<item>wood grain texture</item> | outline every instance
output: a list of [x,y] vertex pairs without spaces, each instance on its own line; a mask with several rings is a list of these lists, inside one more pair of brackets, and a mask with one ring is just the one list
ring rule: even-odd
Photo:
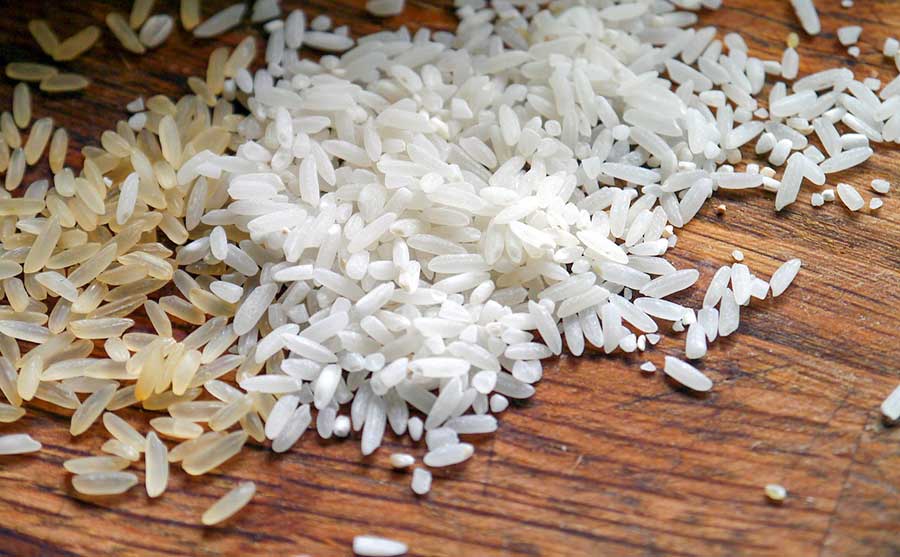
[[[69,438],[67,413],[37,404],[20,423],[0,426],[0,433],[29,431],[46,446],[40,454],[0,460],[0,556],[104,555],[348,555],[354,534],[373,533],[407,541],[416,556],[562,556],[663,555],[874,557],[900,555],[900,428],[886,429],[879,420],[877,405],[897,383],[900,265],[900,221],[894,192],[879,212],[850,213],[837,204],[812,209],[807,188],[797,203],[776,216],[771,194],[721,191],[681,235],[673,255],[676,266],[698,266],[703,286],[735,247],[743,250],[752,269],[767,278],[782,261],[799,256],[805,264],[793,287],[777,300],[751,304],[737,333],[714,344],[700,366],[716,383],[708,397],[690,396],[656,374],[643,374],[636,367],[647,358],[660,366],[664,354],[680,355],[684,336],[669,335],[648,355],[567,357],[548,364],[536,397],[503,413],[498,434],[475,439],[477,455],[463,466],[436,472],[433,492],[419,499],[408,489],[409,474],[391,471],[387,456],[398,449],[422,456],[424,447],[391,437],[372,457],[361,458],[356,441],[322,441],[308,433],[289,454],[276,455],[256,444],[212,474],[198,479],[174,472],[168,494],[151,502],[138,487],[123,497],[89,499],[75,496],[61,462],[69,457],[96,454],[105,437],[97,425],[78,439]],[[124,114],[124,104],[139,95],[184,94],[187,75],[204,73],[207,55],[220,43],[237,44],[245,30],[232,32],[218,41],[196,41],[179,29],[162,48],[140,57],[126,53],[109,33],[85,56],[65,66],[95,80],[86,93],[54,97],[35,93],[35,115],[51,115],[72,134],[68,163],[81,164],[77,147],[94,142]],[[895,0],[861,0],[849,11],[836,2],[819,2],[824,32],[816,38],[805,37],[784,0],[727,0],[725,9],[701,15],[701,22],[744,33],[753,55],[778,58],[788,32],[800,32],[802,72],[849,63],[860,77],[893,78],[897,70],[879,54],[884,39],[900,30],[900,11]],[[1,61],[48,61],[23,30],[28,18],[45,17],[59,33],[102,22],[109,10],[130,10],[130,3],[96,0],[6,3],[0,23]],[[309,15],[326,11],[357,34],[403,23],[449,29],[455,24],[446,5],[412,1],[403,16],[381,21],[366,17],[360,0],[302,2]],[[214,529],[198,526],[201,512],[240,479],[256,481],[259,493],[242,515]],[[898,149],[886,146],[860,171],[837,175],[869,195],[868,182],[876,176],[898,181]],[[860,60],[849,59],[835,37],[837,27],[853,22],[864,25]],[[768,504],[761,488],[772,481],[785,485],[791,494],[783,506]],[[9,109],[13,82],[0,80],[0,107]],[[134,410],[124,416],[144,430],[152,413]],[[155,12],[178,13],[174,0],[158,0]],[[699,307],[699,289],[678,300]],[[205,15],[230,3],[206,1]],[[29,179],[46,176],[46,164],[29,173]],[[728,205],[724,217],[712,211],[718,202]]]

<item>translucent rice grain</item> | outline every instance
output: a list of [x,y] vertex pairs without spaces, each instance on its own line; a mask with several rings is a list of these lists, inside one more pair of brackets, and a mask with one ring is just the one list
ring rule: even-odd
[[125,49],[137,54],[142,54],[146,52],[146,48],[141,43],[138,36],[131,27],[126,19],[121,13],[116,12],[112,12],[106,15],[106,24]]
[[54,132],[50,141],[49,158],[50,167],[52,172],[57,173],[61,171],[65,163],[68,149],[68,134],[65,128],[57,128]]
[[99,318],[97,319],[85,319],[72,321],[69,325],[69,329],[77,338],[90,339],[104,339],[114,337],[120,337],[123,333],[134,325],[134,320],[123,318]]
[[90,84],[90,80],[82,75],[71,73],[61,73],[44,79],[40,83],[40,90],[47,92],[68,92],[80,90],[85,88]]
[[63,298],[69,302],[73,302],[78,298],[79,292],[64,276],[54,271],[49,271],[35,274],[35,278],[40,284],[46,288],[49,293],[55,296]]
[[273,407],[266,421],[265,428],[266,437],[273,440],[278,437],[290,420],[299,405],[299,397],[295,395],[287,395],[280,398]]
[[180,0],[180,17],[182,25],[185,30],[192,31],[200,22],[200,0]]
[[85,457],[66,460],[63,464],[66,470],[71,473],[81,475],[85,474],[109,472],[118,472],[127,468],[132,463],[128,460],[117,456],[97,456],[93,457]]
[[719,336],[727,336],[734,332],[738,328],[740,317],[740,305],[736,302],[735,297],[731,289],[726,288],[721,299],[719,309]]
[[76,436],[85,432],[96,420],[100,416],[115,394],[117,386],[116,384],[109,384],[89,396],[75,412],[71,418],[70,429],[70,434]]
[[101,33],[100,29],[96,26],[92,25],[84,28],[65,40],[58,44],[52,53],[54,60],[59,61],[68,61],[73,60],[91,48],[100,37]]
[[27,434],[11,434],[9,435],[0,435],[0,456],[4,456],[22,454],[40,451],[43,445]]
[[86,495],[102,496],[122,494],[138,483],[138,479],[136,475],[126,472],[98,472],[74,476],[71,483],[77,492]]
[[233,457],[240,451],[247,439],[247,434],[241,430],[223,436],[206,446],[198,449],[186,456],[181,464],[183,468],[189,475],[201,475],[206,473]]
[[303,404],[295,411],[277,436],[273,439],[272,450],[277,453],[285,452],[292,447],[303,434],[310,424],[312,420],[309,404]]
[[188,323],[196,325],[201,325],[205,322],[205,317],[204,313],[191,303],[175,296],[166,296],[159,299],[159,305],[166,313]]
[[7,191],[12,191],[18,188],[22,182],[26,168],[26,157],[23,148],[16,148],[11,155],[5,179],[5,187]]
[[681,319],[685,312],[685,308],[678,304],[657,298],[647,297],[642,297],[634,300],[635,307],[647,314],[651,316],[670,321],[677,321]]
[[23,265],[24,273],[36,273],[46,266],[61,237],[62,231],[57,217],[52,217],[47,219],[31,247]]
[[36,357],[28,359],[22,366],[17,381],[18,394],[22,400],[29,401],[33,399],[40,385],[41,377],[44,367],[44,363],[42,357]]
[[59,39],[50,27],[48,23],[44,20],[33,19],[28,22],[28,29],[31,34],[42,50],[49,56],[53,56],[59,44]]
[[168,38],[174,28],[175,22],[171,16],[164,14],[160,14],[149,17],[140,29],[139,38],[140,42],[146,47],[151,49],[156,48],[163,44]]
[[10,155],[9,150],[7,146],[6,141],[1,135],[0,137],[0,172],[6,172],[9,165],[9,159]]
[[731,285],[736,301],[739,305],[745,305],[749,300],[751,292],[752,282],[752,276],[747,266],[743,264],[737,263],[732,265],[731,278]]
[[[239,3],[224,9],[204,21],[193,29],[194,36],[200,38],[208,38],[216,36],[229,30],[239,24],[246,10],[246,4]],[[182,21],[185,22],[185,7],[182,3]],[[187,23],[184,28],[188,28]]]
[[168,484],[169,472],[169,464],[167,456],[168,451],[166,447],[154,432],[149,432],[146,439],[145,460],[145,485],[148,496],[152,498],[159,497],[165,491]]
[[26,163],[30,165],[36,164],[42,156],[49,140],[53,127],[53,122],[52,118],[41,118],[34,123],[24,148]]
[[3,139],[8,146],[13,149],[21,147],[21,135],[14,121],[12,114],[8,112],[3,112],[0,116],[0,130],[2,130]]
[[685,269],[666,275],[654,279],[641,288],[640,292],[648,297],[662,298],[689,287],[694,284],[699,277],[699,271],[692,269]]
[[233,325],[235,333],[240,336],[250,331],[257,323],[262,316],[266,311],[274,298],[278,290],[278,286],[273,284],[258,286],[247,296],[235,316]]
[[238,70],[248,67],[256,55],[256,39],[253,37],[245,37],[234,49],[223,67],[224,75],[228,77],[234,77]]
[[769,282],[773,297],[776,297],[782,294],[792,282],[798,273],[801,266],[801,259],[791,259],[780,266],[773,274]]
[[205,511],[201,518],[202,523],[207,526],[211,526],[222,522],[234,515],[247,505],[253,497],[256,491],[256,485],[252,482],[241,482],[234,488],[217,501]]
[[31,120],[32,112],[32,104],[30,90],[26,83],[20,82],[14,87],[13,94],[13,106],[12,110],[14,121],[19,128],[24,129],[28,126]]
[[139,29],[145,22],[152,12],[155,0],[134,0],[129,17],[128,23],[132,29]]
[[25,415],[25,410],[22,408],[3,403],[0,403],[0,423],[12,423],[18,420]]
[[[38,344],[42,344],[50,338],[50,332],[47,328],[42,326],[20,321],[8,320],[0,320],[0,333],[7,335],[13,338]],[[9,296],[8,290],[6,295]]]

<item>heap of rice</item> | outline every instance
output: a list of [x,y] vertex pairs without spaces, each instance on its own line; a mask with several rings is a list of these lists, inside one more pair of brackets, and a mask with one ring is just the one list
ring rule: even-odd
[[[387,430],[427,442],[423,462],[428,469],[459,464],[475,452],[460,436],[492,432],[509,400],[532,397],[546,358],[592,346],[606,353],[644,351],[659,341],[660,324],[685,333],[685,358],[701,359],[714,339],[734,333],[750,300],[781,295],[798,273],[800,260],[788,260],[766,281],[740,261],[717,270],[698,309],[665,299],[695,285],[699,271],[675,268],[664,256],[717,188],[773,191],[779,211],[796,200],[804,181],[823,186],[828,175],[862,163],[872,154],[871,144],[900,139],[900,78],[876,92],[857,80],[850,69],[832,69],[796,80],[798,57],[790,46],[781,62],[755,59],[736,33],[717,41],[715,28],[694,29],[697,9],[717,1],[553,3],[552,7],[459,1],[457,33],[385,31],[355,40],[320,17],[308,26],[301,10],[266,23],[265,67],[251,74],[257,46],[253,38],[212,53],[205,78],[189,78],[191,94],[174,101],[160,95],[131,105],[133,117],[101,135],[101,147],[87,147],[82,171],[65,168],[28,186],[23,197],[0,192],[1,276],[6,305],[0,307],[0,420],[15,422],[33,397],[72,410],[73,436],[101,421],[112,437],[101,449],[107,456],[69,462],[76,491],[92,494],[123,493],[139,481],[126,467],[143,457],[148,495],[164,493],[171,463],[200,476],[238,454],[249,439],[288,451],[312,425],[323,439],[360,432],[362,454],[377,451]],[[245,9],[233,7],[196,26],[192,2],[181,16],[198,37],[213,35],[239,23]],[[706,375],[681,359],[666,356],[664,371],[687,388],[705,392],[714,385]],[[204,515],[203,523],[217,523],[247,503],[256,489],[242,484]],[[146,436],[114,414],[132,405],[159,412]],[[0,454],[31,451],[41,446],[26,435],[0,436]],[[10,158],[6,185],[18,188],[25,166],[18,148]],[[743,165],[741,148],[752,144],[773,166]],[[168,33],[172,22],[157,19],[146,34],[147,47]],[[419,466],[411,476],[417,495],[430,489],[431,473]],[[123,15],[111,21],[123,42],[135,42]],[[142,309],[155,330],[136,331],[130,315]],[[841,200],[858,210],[858,191],[838,187]],[[301,46],[328,52],[318,62],[298,56]],[[197,327],[185,338],[176,332],[171,318]],[[765,110],[757,101],[768,79],[774,80]],[[393,465],[408,469],[415,458],[394,454]],[[268,3],[253,10],[263,20],[278,10]],[[96,342],[103,344],[109,359],[91,357]],[[808,143],[815,132],[827,154]],[[155,295],[171,283],[178,295]],[[16,340],[38,345],[23,354]]]

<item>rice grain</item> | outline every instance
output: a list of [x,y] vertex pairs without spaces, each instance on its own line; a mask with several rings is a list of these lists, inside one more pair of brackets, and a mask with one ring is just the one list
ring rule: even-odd
[[54,93],[70,92],[84,89],[90,84],[90,80],[82,75],[71,73],[60,73],[43,79],[40,83],[40,88],[42,91]]
[[712,387],[712,381],[706,376],[694,367],[674,357],[666,356],[664,370],[667,375],[679,383],[695,391],[702,392],[709,391]]
[[221,523],[237,513],[247,505],[256,493],[256,485],[252,482],[242,482],[218,500],[204,512],[201,518],[202,523],[207,526],[210,526]]
[[124,493],[139,482],[136,475],[128,472],[95,472],[92,473],[73,476],[72,484],[76,491],[85,495],[101,496],[116,495]]
[[28,126],[31,120],[32,110],[32,104],[30,90],[26,83],[20,82],[14,87],[13,96],[13,107],[12,111],[14,120],[16,124],[19,128],[24,129]]
[[361,557],[392,557],[404,555],[408,552],[408,546],[401,542],[394,540],[368,535],[354,536],[353,545],[353,553]]
[[45,20],[29,20],[28,27],[29,31],[42,50],[49,56],[53,56],[59,45],[59,39]]
[[56,61],[70,61],[75,59],[88,50],[95,44],[100,37],[101,33],[97,26],[92,25],[85,28],[58,44],[51,54]]
[[138,35],[134,31],[123,14],[116,12],[110,12],[105,19],[108,27],[124,48],[135,54],[144,54],[146,49],[139,39]]
[[10,434],[8,435],[0,435],[0,456],[15,455],[40,451],[42,447],[41,443],[33,439],[30,435],[24,434]]
[[[222,10],[211,17],[204,21],[193,29],[194,36],[200,38],[208,38],[216,36],[225,32],[238,25],[243,17],[246,10],[246,4],[242,3],[238,3]],[[182,20],[185,21],[184,12],[184,4],[182,4]],[[185,25],[186,29],[189,26]]]

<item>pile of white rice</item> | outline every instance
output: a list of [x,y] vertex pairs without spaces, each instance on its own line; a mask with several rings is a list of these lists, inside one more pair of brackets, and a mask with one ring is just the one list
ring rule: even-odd
[[[718,7],[716,0],[544,2],[457,1],[460,23],[455,34],[402,28],[355,39],[322,15],[309,22],[298,9],[281,21],[277,2],[258,1],[251,12],[269,34],[261,70],[250,71],[258,46],[254,37],[212,53],[205,78],[189,78],[190,94],[176,101],[159,96],[130,103],[131,119],[102,134],[101,147],[86,147],[84,169],[58,168],[52,181],[34,181],[20,197],[0,192],[0,279],[6,305],[0,306],[0,422],[22,417],[24,401],[36,398],[73,410],[73,436],[101,421],[111,435],[100,457],[67,462],[76,491],[89,494],[121,494],[139,481],[127,468],[143,457],[148,495],[162,495],[172,463],[197,476],[237,455],[249,438],[286,452],[313,426],[321,438],[359,433],[362,454],[376,452],[388,430],[425,442],[421,466],[412,455],[392,455],[392,466],[411,469],[412,491],[427,494],[432,469],[462,463],[475,452],[460,436],[493,432],[509,400],[532,397],[546,358],[585,350],[643,352],[659,342],[661,329],[684,333],[684,359],[666,355],[664,372],[687,389],[709,391],[714,382],[686,360],[702,359],[710,342],[736,331],[749,304],[782,294],[801,268],[798,258],[784,262],[766,279],[739,258],[715,272],[699,308],[668,300],[699,281],[697,269],[676,269],[666,257],[684,228],[718,189],[760,189],[781,210],[796,201],[804,183],[818,190],[832,175],[867,161],[876,143],[900,141],[900,78],[882,87],[839,67],[797,79],[799,58],[793,44],[779,61],[755,58],[740,36],[697,27],[697,9]],[[172,30],[171,18],[152,16],[142,1],[136,40],[123,15],[110,24],[124,43],[159,45]],[[181,19],[199,37],[213,36],[239,24],[246,10],[242,3],[199,23],[187,1]],[[241,483],[202,518],[209,525],[225,519],[249,501],[256,487]],[[127,406],[163,412],[141,433],[113,413]],[[38,450],[41,445],[24,434],[0,436],[0,455]],[[17,189],[26,167],[21,147],[8,157],[7,188]],[[865,203],[853,185],[838,184],[838,197],[853,211]],[[369,7],[379,16],[394,15],[403,2],[380,1]],[[135,330],[129,315],[142,309],[154,330]],[[809,33],[809,2],[794,2]],[[318,61],[298,55],[301,47],[325,52]],[[359,547],[399,547],[366,538]],[[105,347],[108,359],[91,357],[96,343]],[[3,154],[14,134],[5,122]],[[154,294],[173,282],[178,295]],[[186,338],[176,331],[185,323],[195,326]],[[876,192],[887,193],[890,184],[879,179]]]

